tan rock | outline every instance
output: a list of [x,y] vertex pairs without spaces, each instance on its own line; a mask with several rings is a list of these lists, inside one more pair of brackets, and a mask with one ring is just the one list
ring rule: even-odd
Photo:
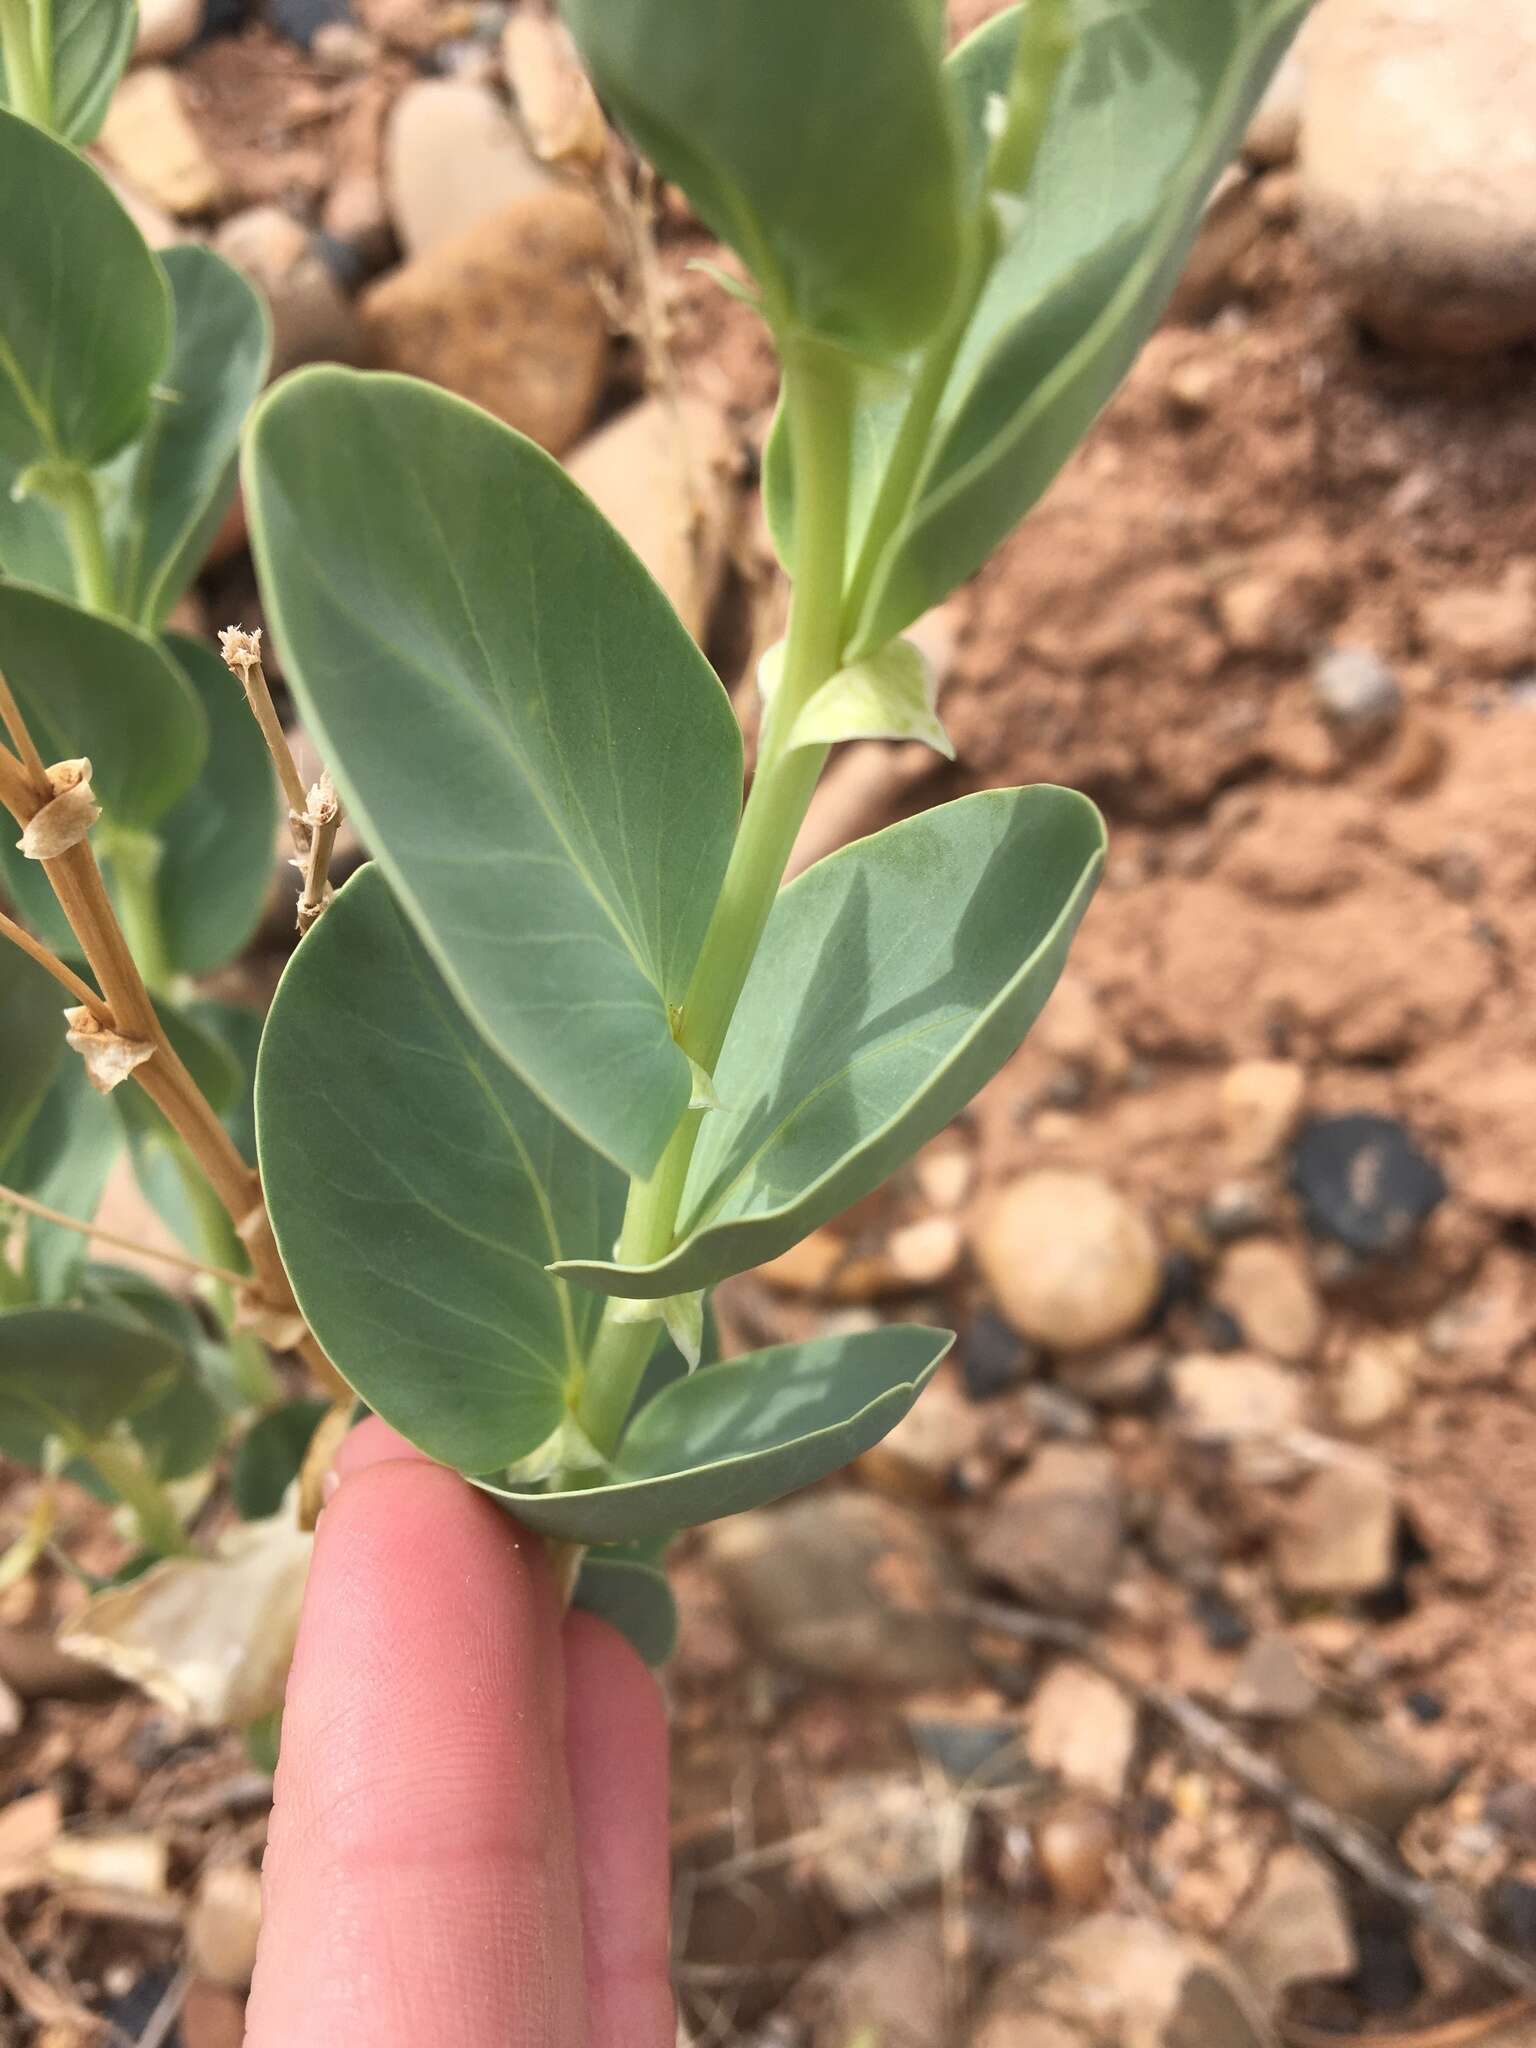
[[1028,1602],[1055,1611],[1092,1614],[1106,1605],[1120,1568],[1123,1539],[1123,1509],[1118,1468],[1112,1454],[1098,1446],[1052,1442],[1043,1447],[1025,1472],[1014,1479],[987,1509],[972,1538],[971,1557],[978,1571],[1003,1583]]
[[694,396],[676,406],[656,396],[629,409],[582,443],[569,455],[567,470],[640,557],[696,640],[702,639],[741,517],[741,449],[722,409]]
[[1112,1803],[1122,1797],[1136,1740],[1137,1716],[1135,1705],[1121,1688],[1086,1664],[1068,1660],[1054,1665],[1040,1685],[1032,1702],[1026,1743],[1030,1761],[1074,1790],[1093,1795]]
[[569,447],[588,422],[601,392],[608,354],[608,328],[593,281],[609,258],[606,224],[596,203],[575,191],[551,190],[527,195],[380,281],[361,302],[365,326],[383,365],[432,379],[487,409],[557,454]]
[[1383,1461],[1360,1451],[1323,1468],[1312,1477],[1289,1505],[1273,1550],[1277,1575],[1284,1590],[1296,1596],[1348,1598],[1377,1590],[1392,1577],[1396,1562],[1398,1511],[1392,1475]]
[[818,1831],[825,1838],[816,1858],[816,1876],[844,1919],[855,1921],[890,1912],[891,1907],[938,1891],[944,1869],[945,1831],[930,1788],[920,1778],[891,1774],[857,1772],[832,1778],[820,1794]]
[[1224,1251],[1211,1288],[1212,1299],[1236,1319],[1249,1343],[1259,1350],[1289,1363],[1301,1363],[1313,1357],[1323,1332],[1323,1310],[1304,1262],[1288,1245],[1274,1239],[1254,1238],[1239,1241]]
[[1245,1905],[1226,1935],[1227,1951],[1270,2008],[1276,2009],[1292,1985],[1337,1979],[1352,1974],[1359,1958],[1340,1882],[1329,1865],[1301,1846],[1285,1845],[1272,1857],[1258,1892]]
[[187,1924],[189,1958],[196,1973],[203,1979],[238,1990],[250,1986],[261,1923],[261,1882],[259,1874],[243,1863],[221,1862],[206,1867],[199,1880]]
[[601,166],[607,151],[608,131],[598,102],[564,26],[555,18],[521,10],[514,12],[502,34],[503,68],[536,155],[545,162],[580,164],[591,170]]
[[1511,562],[1497,583],[1489,587],[1452,589],[1421,599],[1420,614],[1425,631],[1436,651],[1458,665],[1490,677],[1508,673],[1536,660],[1536,562],[1526,559]]
[[809,2029],[805,2048],[848,2048],[857,2041],[878,2042],[880,2048],[932,2048],[943,2039],[947,2020],[946,1987],[950,1961],[946,1946],[946,1918],[938,1909],[921,1907],[877,1920],[856,1932],[810,1969],[793,1989],[791,2001],[796,2018]]
[[1299,37],[1282,59],[1251,118],[1243,140],[1243,154],[1249,162],[1265,168],[1277,168],[1290,164],[1296,156],[1302,119],[1306,70],[1305,53]]
[[1264,1165],[1278,1157],[1295,1133],[1305,1101],[1306,1077],[1303,1068],[1295,1061],[1259,1059],[1240,1062],[1228,1068],[1220,1083],[1220,1111],[1228,1153],[1235,1164],[1244,1167]]
[[113,94],[98,142],[103,153],[137,191],[154,204],[181,219],[214,211],[224,194],[224,179],[185,110],[176,75],[164,65],[149,65],[129,72]]
[[1352,1720],[1330,1706],[1319,1705],[1299,1721],[1280,1727],[1274,1738],[1276,1759],[1301,1790],[1337,1812],[1366,1824],[1388,1839],[1394,1839],[1419,1810],[1443,1796],[1443,1780],[1376,1726]]
[[1296,1471],[1297,1454],[1290,1441],[1302,1425],[1306,1385],[1296,1373],[1245,1353],[1197,1353],[1176,1361],[1170,1372],[1177,1426],[1184,1439],[1197,1447],[1228,1452],[1243,1475],[1258,1480],[1276,1480]]
[[1421,1350],[1414,1336],[1379,1333],[1361,1338],[1348,1353],[1330,1389],[1332,1412],[1339,1427],[1353,1434],[1367,1434],[1402,1414],[1412,1397]]
[[538,161],[500,99],[489,88],[462,78],[420,78],[405,88],[391,109],[384,136],[384,185],[401,248],[409,259],[425,255],[519,199],[549,189],[552,174]]
[[1482,0],[1475,10],[1435,0],[1330,0],[1309,30],[1300,159],[1308,237],[1333,281],[1354,311],[1385,339],[1405,347],[1481,354],[1536,335],[1536,139],[1529,112],[1536,99],[1536,17],[1527,0]]
[[1056,1902],[1081,1914],[1102,1903],[1111,1883],[1111,1860],[1118,1842],[1112,1811],[1097,1801],[1073,1800],[1049,1813],[1035,1830],[1035,1849],[1040,1868]]
[[918,1516],[866,1494],[837,1491],[810,1494],[783,1507],[736,1515],[708,1530],[706,1546],[739,1624],[765,1657],[827,1679],[913,1689],[963,1683],[974,1669],[964,1632],[946,1606],[963,1590],[958,1570]]
[[1228,1694],[1228,1704],[1234,1712],[1259,1720],[1279,1721],[1299,1719],[1315,1705],[1319,1692],[1288,1636],[1273,1631],[1255,1635],[1244,1650]]
[[859,1474],[878,1490],[902,1498],[939,1504],[952,1497],[957,1469],[981,1448],[991,1428],[984,1413],[965,1396],[955,1380],[946,1374],[933,1380],[913,1407],[879,1444],[860,1458],[857,1467]]
[[1091,1173],[1046,1169],[1024,1176],[1005,1189],[984,1216],[975,1249],[984,1277],[1001,1312],[1022,1334],[1048,1347],[1065,1351],[1092,1350],[1131,1334],[1147,1317],[1159,1292],[1160,1265],[1156,1240],[1144,1214],[1104,1178]]
[[1273,2048],[1273,2039],[1253,1993],[1230,1964],[1209,1946],[1175,1933],[1153,1920],[1106,1912],[1081,1922],[1011,1967],[993,1987],[970,2041],[970,2048],[1084,2048],[1088,2042],[1108,2048]]
[[137,25],[133,55],[136,63],[156,62],[177,55],[190,44],[202,28],[205,11],[205,0],[139,0]]
[[316,249],[308,231],[277,205],[262,205],[242,211],[223,223],[214,238],[214,249],[243,272],[265,298],[273,322],[273,376],[306,363],[324,361],[360,364],[368,360],[368,345],[356,312]]

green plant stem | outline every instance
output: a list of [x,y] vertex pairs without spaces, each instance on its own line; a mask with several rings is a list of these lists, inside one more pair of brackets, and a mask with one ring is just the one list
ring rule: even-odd
[[11,104],[20,116],[44,130],[51,130],[51,80],[49,72],[39,70],[27,0],[0,0],[0,50],[3,54]]
[[54,27],[53,12],[54,0],[31,0],[33,35],[33,50],[36,72],[44,83],[49,102],[49,115],[51,123],[54,79]]
[[108,616],[116,612],[115,580],[106,540],[95,483],[87,471],[76,469],[58,483],[54,491],[65,513],[70,548],[80,598],[89,609]]
[[134,1515],[144,1547],[164,1556],[191,1554],[193,1547],[165,1490],[145,1468],[136,1450],[111,1442],[95,1442],[84,1447],[83,1454]]
[[[764,719],[756,771],[719,896],[683,1008],[677,1039],[688,1056],[712,1073],[763,933],[780,881],[828,751],[825,747],[783,749],[799,708],[840,666],[850,482],[853,372],[845,356],[806,337],[790,337],[784,348],[785,398],[799,505],[790,624],[781,679]],[[610,1306],[587,1364],[576,1412],[581,1428],[600,1451],[612,1454],[661,1326],[616,1321]],[[670,1250],[691,1158],[705,1110],[684,1113],[652,1177],[632,1184],[618,1254],[625,1263],[650,1263]]]
[[[990,202],[983,202],[973,217],[967,248],[949,313],[925,352],[885,471],[844,602],[841,633],[853,658],[873,651],[858,644],[858,627],[886,544],[907,520],[931,451],[935,421],[956,360],[997,253],[997,226]],[[798,475],[796,482],[797,519],[800,502]]]
[[153,834],[108,826],[103,823],[100,851],[110,865],[119,920],[132,957],[151,996],[165,997],[174,977],[166,946],[155,883],[161,852],[160,842]]

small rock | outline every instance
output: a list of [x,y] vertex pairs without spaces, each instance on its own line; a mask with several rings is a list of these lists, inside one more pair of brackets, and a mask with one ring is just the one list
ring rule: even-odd
[[1270,1362],[1239,1353],[1193,1353],[1178,1361],[1170,1372],[1177,1426],[1185,1440],[1197,1446],[1238,1454],[1243,1471],[1252,1477],[1280,1477],[1294,1469],[1294,1454],[1286,1444],[1303,1423],[1305,1387],[1298,1375]]
[[1281,1726],[1274,1737],[1279,1764],[1301,1789],[1336,1811],[1376,1829],[1389,1840],[1395,1839],[1416,1813],[1443,1796],[1443,1781],[1376,1727],[1350,1720],[1334,1708],[1319,1705],[1300,1720]]
[[1252,1638],[1252,1626],[1246,1617],[1216,1585],[1205,1585],[1195,1589],[1190,1601],[1190,1612],[1210,1648],[1221,1654],[1242,1649]]
[[342,78],[360,76],[380,61],[380,46],[377,38],[364,28],[348,19],[323,23],[315,32],[310,43],[310,55],[317,69],[326,76]]
[[1294,1061],[1255,1059],[1238,1063],[1227,1069],[1220,1084],[1220,1109],[1227,1149],[1236,1164],[1246,1167],[1265,1165],[1287,1146],[1299,1122],[1307,1089],[1304,1069]]
[[1288,1636],[1270,1630],[1253,1638],[1244,1654],[1227,1695],[1231,1711],[1256,1720],[1286,1721],[1299,1719],[1315,1706],[1319,1693]]
[[0,1677],[0,1742],[9,1740],[20,1732],[25,1718],[25,1707],[20,1697],[4,1679]]
[[1161,1273],[1156,1240],[1145,1216],[1105,1179],[1091,1173],[1046,1169],[1025,1176],[1007,1187],[985,1216],[976,1248],[983,1275],[1003,1315],[1020,1333],[1054,1350],[1092,1350],[1133,1333],[1146,1320],[1159,1294]]
[[952,1136],[942,1136],[921,1150],[913,1159],[911,1171],[921,1197],[931,1211],[949,1213],[960,1209],[970,1193],[975,1180],[976,1164],[972,1151]]
[[1423,626],[1434,647],[1474,674],[1489,676],[1509,675],[1529,664],[1536,651],[1536,563],[1525,560],[1510,563],[1498,583],[1481,589],[1453,589],[1422,599],[1420,609]]
[[1096,1446],[1053,1442],[1043,1447],[1026,1471],[1013,1480],[985,1512],[973,1538],[971,1556],[977,1570],[1009,1587],[1025,1601],[1055,1612],[1094,1613],[1104,1608],[1119,1573],[1123,1541],[1123,1511],[1117,1463],[1111,1453]]
[[1412,1398],[1420,1352],[1418,1340],[1411,1335],[1369,1334],[1352,1345],[1330,1389],[1333,1416],[1340,1428],[1352,1434],[1366,1434],[1401,1416]]
[[350,0],[265,0],[265,17],[277,32],[306,49],[312,48],[318,36],[339,26],[351,26]]
[[391,110],[384,136],[384,185],[396,231],[407,257],[421,257],[520,199],[550,189],[551,173],[535,158],[498,97],[486,87],[462,79],[419,79],[405,88]]
[[1415,0],[1348,0],[1320,11],[1309,32],[1300,157],[1305,218],[1311,245],[1352,310],[1386,340],[1407,348],[1483,354],[1536,335],[1536,185],[1532,177],[1529,110],[1536,98],[1536,20],[1526,0],[1485,0],[1474,13]]
[[1298,659],[1313,650],[1334,608],[1336,585],[1326,566],[1301,557],[1252,567],[1223,582],[1216,591],[1216,612],[1226,640],[1235,651],[1285,661]]
[[1314,663],[1312,680],[1319,708],[1341,733],[1359,739],[1380,737],[1395,727],[1403,711],[1403,694],[1393,670],[1369,648],[1336,645],[1324,651]]
[[918,1779],[856,1772],[833,1779],[821,1792],[817,1832],[823,1843],[816,1856],[816,1875],[839,1913],[855,1922],[938,1890],[944,1866],[943,1824],[929,1789]]
[[1029,1422],[1043,1437],[1078,1443],[1092,1443],[1096,1437],[1097,1427],[1093,1413],[1086,1403],[1061,1387],[1045,1382],[1036,1382],[1025,1388],[1022,1405]]
[[1062,1355],[1055,1368],[1058,1383],[1067,1391],[1098,1408],[1114,1409],[1136,1406],[1148,1400],[1163,1386],[1167,1359],[1163,1344],[1154,1339],[1143,1339],[1100,1352]]
[[1244,135],[1242,150],[1249,162],[1264,168],[1279,168],[1290,164],[1296,156],[1302,117],[1305,82],[1305,56],[1294,42],[1274,72]]
[[1163,1571],[1189,1586],[1204,1586],[1213,1582],[1222,1553],[1222,1533],[1210,1517],[1181,1491],[1161,1491],[1148,1537],[1152,1556]]
[[1111,1860],[1118,1840],[1111,1812],[1098,1803],[1075,1801],[1050,1813],[1036,1828],[1034,1845],[1041,1871],[1056,1903],[1081,1914],[1101,1905],[1111,1885]]
[[1367,1594],[1389,1583],[1396,1569],[1398,1510],[1392,1475],[1383,1461],[1361,1451],[1318,1471],[1289,1505],[1273,1548],[1277,1576],[1285,1592],[1299,1597],[1346,1598]]
[[957,1569],[917,1516],[867,1494],[832,1490],[807,1496],[785,1507],[736,1515],[710,1530],[706,1541],[739,1624],[768,1660],[797,1667],[817,1677],[910,1689],[941,1688],[963,1682],[974,1670],[963,1628],[943,1607],[964,1590]]
[[1388,1117],[1357,1113],[1311,1120],[1303,1128],[1293,1156],[1293,1179],[1310,1227],[1318,1236],[1331,1237],[1362,1256],[1393,1254],[1407,1250],[1422,1224],[1449,1192],[1443,1175],[1400,1122]]
[[1024,1383],[1038,1371],[1042,1360],[1036,1347],[1024,1343],[1000,1318],[985,1309],[973,1318],[966,1333],[960,1355],[961,1374],[966,1393],[973,1402],[988,1402]]
[[170,1845],[165,1834],[151,1830],[116,1831],[60,1836],[48,1846],[44,1859],[50,1876],[58,1883],[121,1893],[137,1899],[163,1899],[168,1891]]
[[112,97],[100,135],[100,148],[109,161],[141,195],[180,219],[215,211],[224,193],[224,180],[184,108],[176,75],[163,65],[148,65],[127,73]]
[[1484,1819],[1523,1851],[1536,1851],[1536,1784],[1525,1779],[1505,1782],[1489,1794],[1484,1807]]
[[204,0],[139,0],[138,19],[133,56],[136,63],[159,62],[177,55],[195,40],[203,26]]
[[1263,1352],[1289,1363],[1301,1363],[1313,1357],[1323,1333],[1323,1311],[1304,1263],[1288,1246],[1274,1239],[1254,1237],[1232,1244],[1222,1255],[1212,1287],[1212,1298],[1236,1318],[1248,1342]]
[[880,2048],[932,2048],[945,2037],[950,1964],[944,1915],[934,1910],[917,1908],[859,1930],[813,1967],[790,1995],[795,2018],[806,2032],[797,2037],[805,2048],[851,2048],[855,2042],[878,2043]]
[[993,1987],[970,2039],[969,2048],[1082,2048],[1091,2041],[1109,2048],[1271,2048],[1272,2039],[1253,1994],[1230,1964],[1211,1947],[1175,1933],[1153,1920],[1106,1912],[1081,1922],[1011,1967]]
[[858,1460],[857,1470],[875,1489],[906,1499],[938,1505],[954,1497],[956,1469],[983,1446],[987,1431],[986,1421],[950,1376],[938,1377],[882,1441]]
[[740,452],[724,411],[696,397],[675,405],[659,395],[630,408],[577,447],[566,461],[569,473],[628,542],[661,587],[694,639],[702,641],[740,518]]
[[1289,1844],[1279,1849],[1270,1861],[1259,1891],[1247,1902],[1227,1933],[1227,1951],[1270,2009],[1278,2009],[1292,1985],[1341,1979],[1353,1973],[1359,1959],[1340,1884],[1330,1865],[1304,1848]]
[[208,1865],[200,1877],[186,1926],[190,1963],[199,1976],[214,1983],[241,1990],[250,1986],[261,1923],[261,1881],[259,1875],[245,1863],[225,1862]]
[[594,170],[604,164],[609,134],[595,94],[565,29],[556,19],[518,9],[507,23],[502,38],[503,68],[535,152],[544,163],[580,164]]
[[361,304],[365,325],[385,366],[431,379],[484,407],[557,454],[569,447],[588,423],[601,391],[608,355],[608,328],[593,280],[609,261],[607,228],[599,206],[580,192],[553,189],[527,195],[373,285]]
[[273,321],[273,376],[308,362],[331,361],[355,364],[367,361],[367,347],[357,315],[340,289],[307,230],[278,206],[263,205],[238,213],[223,223],[214,239],[215,250],[242,271],[264,296]]
[[1113,1803],[1122,1796],[1136,1740],[1137,1714],[1133,1701],[1118,1685],[1086,1664],[1067,1660],[1055,1664],[1038,1687],[1031,1705],[1027,1742],[1030,1761],[1040,1770],[1059,1778],[1066,1786]]
[[1273,1205],[1268,1190],[1261,1184],[1253,1180],[1234,1179],[1219,1184],[1212,1192],[1201,1214],[1201,1221],[1206,1231],[1219,1242],[1228,1242],[1264,1229],[1274,1221]]
[[[356,283],[374,277],[392,261],[396,253],[394,235],[385,203],[381,181],[372,171],[349,172],[337,178],[326,195],[321,217],[322,233],[348,252]],[[334,274],[338,266],[333,262],[330,266]],[[347,289],[345,281],[337,279]]]

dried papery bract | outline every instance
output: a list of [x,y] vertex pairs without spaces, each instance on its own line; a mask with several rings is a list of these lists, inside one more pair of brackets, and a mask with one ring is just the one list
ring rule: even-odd
[[91,764],[87,757],[55,764],[46,771],[52,795],[31,817],[17,842],[18,850],[31,860],[43,860],[58,857],[83,840],[102,815],[91,786]]

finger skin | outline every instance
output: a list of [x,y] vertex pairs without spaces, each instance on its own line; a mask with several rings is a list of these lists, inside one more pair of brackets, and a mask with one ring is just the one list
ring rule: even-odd
[[567,1745],[577,1840],[581,1849],[581,1882],[591,2043],[599,2048],[675,2048],[676,2030],[669,1971],[670,1917],[666,1717],[660,1690],[635,1651],[612,1627],[590,1615],[572,1614],[565,1623]]
[[457,1476],[422,1460],[376,1424],[363,1425],[338,1459],[339,1485],[321,1518],[286,1708],[274,1812],[264,1875],[264,1925],[248,2018],[249,2048],[587,2048],[580,1905],[566,1768],[559,1612],[540,1546]]

